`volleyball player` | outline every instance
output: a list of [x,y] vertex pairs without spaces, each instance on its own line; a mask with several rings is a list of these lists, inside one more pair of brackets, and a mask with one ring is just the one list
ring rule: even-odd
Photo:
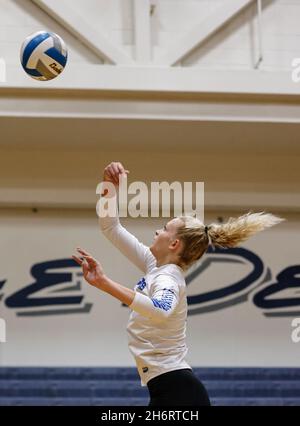
[[[210,244],[216,247],[225,248],[234,247],[255,234],[284,220],[269,213],[249,213],[237,218],[230,218],[227,223],[206,225],[198,219],[191,216],[180,216],[168,221],[163,228],[156,231],[151,247],[147,247],[121,225],[118,216],[100,218],[100,224],[103,234],[135,265],[143,272],[143,276],[132,290],[114,281],[106,275],[101,264],[85,250],[78,248],[78,254],[72,257],[82,267],[85,280],[93,286],[111,295],[127,305],[131,310],[127,329],[129,348],[135,360],[142,386],[147,386],[150,394],[149,406],[210,406],[210,401],[206,389],[186,360],[188,349],[186,343],[187,300],[185,277],[186,270],[205,254]],[[129,173],[120,162],[112,162],[104,170],[103,181],[112,183],[117,187],[119,183],[119,176]],[[101,195],[107,197],[107,193]]]

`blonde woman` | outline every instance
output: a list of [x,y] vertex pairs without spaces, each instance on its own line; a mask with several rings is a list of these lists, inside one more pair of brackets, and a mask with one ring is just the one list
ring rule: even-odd
[[[111,295],[129,307],[131,311],[127,329],[130,350],[135,360],[142,385],[148,387],[150,398],[149,406],[208,406],[210,403],[207,391],[186,360],[187,351],[186,338],[187,302],[185,273],[193,263],[203,256],[210,244],[216,247],[227,248],[236,246],[258,232],[284,220],[271,214],[261,213],[248,213],[235,219],[231,218],[227,223],[206,225],[196,218],[189,216],[181,216],[168,221],[162,229],[157,230],[151,247],[147,247],[121,225],[117,216],[101,218],[100,223],[103,234],[134,264],[143,272],[144,276],[132,290],[114,281],[105,274],[101,264],[85,250],[78,248],[78,254],[72,257],[82,267],[85,280],[93,286]],[[129,173],[120,162],[114,162],[105,167],[103,181],[112,183],[117,187],[119,183],[119,176]],[[108,196],[106,191],[102,196]]]

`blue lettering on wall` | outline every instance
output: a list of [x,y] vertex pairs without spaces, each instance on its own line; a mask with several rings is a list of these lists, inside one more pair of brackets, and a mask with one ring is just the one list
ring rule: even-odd
[[[191,305],[195,304],[199,304],[210,301],[214,301],[235,294],[239,293],[248,287],[256,281],[261,277],[264,269],[263,261],[255,254],[249,250],[242,248],[220,249],[216,248],[214,251],[209,247],[208,253],[213,253],[217,257],[224,254],[238,256],[247,260],[253,267],[251,272],[245,277],[241,280],[220,289],[211,291],[197,295],[189,296],[188,299],[188,304]],[[201,273],[202,266],[200,264],[199,270],[193,271],[193,273],[186,278],[187,285],[197,276]]]
[[[298,296],[300,288],[300,265],[289,266],[276,275],[276,279],[272,278],[271,268],[266,268],[261,258],[250,250],[241,247],[229,249],[212,249],[210,246],[207,252],[209,255],[191,272],[187,275],[186,280],[187,286],[193,282],[214,262],[222,262],[246,264],[251,266],[251,270],[245,277],[224,287],[192,295],[187,297],[189,315],[197,315],[224,309],[231,308],[235,305],[246,302],[253,303],[258,308],[264,310],[263,314],[267,317],[300,315],[300,297]],[[72,259],[57,259],[36,264],[31,267],[31,274],[34,280],[29,284],[5,298],[3,288],[8,289],[6,280],[0,280],[0,303],[4,302],[6,308],[15,309],[18,316],[56,315],[70,313],[89,313],[93,304],[84,302],[84,296],[81,291],[81,279],[77,279],[74,285],[74,276],[82,277],[80,266]],[[137,288],[142,291],[147,285],[144,277],[137,283]],[[279,293],[285,290],[290,290],[289,295],[280,297]],[[42,291],[46,292],[44,296],[38,295]],[[78,268],[78,273],[74,273],[74,268]],[[62,288],[63,283],[69,285]],[[294,296],[290,296],[294,289]],[[72,267],[70,271],[65,270]]]
[[[84,295],[72,295],[45,297],[38,297],[36,294],[46,289],[50,292],[58,294],[63,291],[68,293],[80,290],[80,281],[78,287],[78,282],[70,287],[63,289],[59,288],[55,289],[58,284],[72,283],[73,279],[74,273],[65,271],[59,272],[54,270],[60,269],[73,268],[80,268],[73,259],[59,259],[36,264],[31,268],[31,274],[35,281],[6,298],[4,302],[7,307],[17,309],[24,308],[27,310],[16,314],[20,316],[34,316],[72,313],[89,312],[93,304],[88,304],[82,305]],[[46,307],[56,307],[56,309],[38,311],[36,310],[30,311],[29,308]],[[81,273],[76,276],[83,275]]]
[[66,267],[75,266],[75,261],[68,259],[63,259],[61,260],[56,260],[37,264],[32,267],[31,274],[36,281],[33,283],[18,291],[6,299],[5,302],[6,306],[12,308],[54,305],[80,304],[84,296],[45,297],[30,297],[44,288],[48,288],[64,282],[72,282],[72,273],[64,272],[51,272],[51,269],[66,268]]
[[276,278],[276,281],[272,283],[263,289],[258,292],[253,298],[253,302],[257,307],[265,309],[281,308],[290,307],[300,306],[300,297],[280,297],[276,298],[271,296],[284,290],[292,288],[300,288],[300,265],[297,265],[288,267],[279,273]]

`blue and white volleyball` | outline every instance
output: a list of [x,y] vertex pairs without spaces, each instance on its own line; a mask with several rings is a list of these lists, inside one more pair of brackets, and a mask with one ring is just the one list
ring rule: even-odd
[[63,39],[55,33],[43,31],[39,31],[27,37],[23,43],[21,49],[21,61],[23,68],[28,75],[34,79],[44,81],[52,80],[61,74],[66,66],[68,55],[67,47]]

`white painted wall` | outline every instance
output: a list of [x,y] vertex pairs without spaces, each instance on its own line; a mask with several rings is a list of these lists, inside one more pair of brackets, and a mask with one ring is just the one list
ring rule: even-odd
[[[253,69],[258,59],[259,52],[259,48],[257,8],[256,1],[254,4],[248,8],[232,21],[225,26],[202,47],[190,55],[183,61],[183,65],[204,67],[207,68],[220,67],[226,69]],[[300,3],[296,0],[276,0],[272,1],[262,0],[263,11],[262,12],[262,34],[263,60],[259,69],[268,71],[277,70],[290,70],[292,59],[299,56],[299,46],[300,36],[299,29]]]
[[[243,69],[253,69],[258,57],[258,28],[256,2],[251,6],[247,8],[214,35],[201,47],[190,54],[181,62],[181,66],[194,66],[205,69],[215,68],[236,70]],[[67,43],[71,53],[70,60],[74,62],[89,63],[102,63],[99,59],[46,14],[28,0],[0,0],[0,57],[4,57],[8,64],[18,64],[19,47],[25,37],[33,32],[44,28],[53,30],[61,35]],[[300,4],[298,0],[263,0],[262,27],[264,60],[260,67],[261,70],[290,70],[292,59],[299,56],[299,32]],[[199,24],[212,14],[228,0],[157,0],[155,11],[151,18],[151,23],[153,50],[152,55],[155,60],[177,39],[179,44],[182,36],[186,34],[195,25]],[[98,29],[112,41],[134,57],[134,31],[133,2],[129,0],[66,0],[67,4],[85,17],[91,25]]]
[[0,57],[4,58],[8,66],[19,64],[20,48],[25,38],[36,31],[45,30],[53,31],[59,34],[64,39],[68,46],[69,52],[69,60],[73,62],[86,63],[101,63],[100,59],[98,58],[65,30],[45,13],[35,6],[28,0],[0,0]]
[[[84,303],[94,303],[89,314],[72,314],[31,317],[16,316],[25,309],[8,308],[5,304],[5,299],[16,291],[34,282],[29,270],[36,263],[70,257],[77,245],[81,245],[96,255],[111,278],[132,289],[142,276],[141,272],[128,262],[100,233],[94,213],[75,211],[41,211],[35,214],[25,210],[1,210],[0,215],[0,250],[1,254],[0,281],[6,278],[7,282],[3,289],[4,297],[0,303],[1,315],[7,323],[7,342],[0,345],[0,365],[58,365],[133,366],[134,362],[127,348],[126,328],[129,312],[115,299],[82,282],[80,290],[53,294],[49,288],[34,297],[51,297],[71,295],[84,295]],[[299,366],[300,343],[294,343],[291,338],[291,317],[268,318],[264,316],[264,311],[253,304],[252,299],[257,290],[253,282],[249,297],[245,302],[213,312],[188,316],[187,329],[188,359],[192,366]],[[287,215],[288,222],[259,234],[242,245],[261,258],[266,269],[270,267],[272,275],[259,289],[274,282],[278,273],[288,266],[299,265],[299,215]],[[231,284],[247,275],[253,269],[247,263],[241,264],[214,263],[187,287],[188,295],[195,295]],[[154,231],[165,222],[158,219],[123,219],[123,224],[147,245],[151,243]],[[298,287],[281,292],[273,297],[300,297]],[[222,211],[214,211],[206,217],[207,223],[215,221]],[[62,283],[51,289],[57,290],[71,285]],[[72,268],[64,268],[58,272],[70,272]],[[230,215],[225,212],[224,220]],[[231,216],[239,212],[230,212]]]

